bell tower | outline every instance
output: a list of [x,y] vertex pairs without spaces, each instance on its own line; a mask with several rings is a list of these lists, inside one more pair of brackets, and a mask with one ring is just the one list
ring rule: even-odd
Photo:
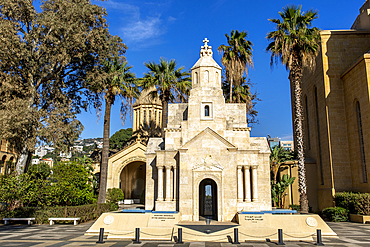
[[212,46],[207,45],[209,41],[206,37],[203,41],[204,45],[201,47],[200,54],[200,58],[192,68],[192,88],[195,89],[201,87],[210,87],[217,88],[221,89],[221,67],[217,64],[213,58]]

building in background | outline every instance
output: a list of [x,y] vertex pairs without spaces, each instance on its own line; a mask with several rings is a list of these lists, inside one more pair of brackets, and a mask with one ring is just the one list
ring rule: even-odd
[[[288,161],[281,165],[281,168],[278,177],[278,181],[280,180],[282,176],[286,174],[290,177],[295,177],[295,180],[293,184],[289,186],[285,192],[283,200],[283,208],[288,208],[292,205],[299,205],[298,179],[298,169],[297,165],[295,161]],[[273,138],[268,135],[267,140],[269,145],[271,149],[283,147],[285,151],[294,151],[294,142],[292,141],[281,141],[280,138],[276,137]]]
[[304,121],[305,153],[307,176],[309,205],[315,211],[321,210],[327,207],[333,206],[333,198],[336,192],[346,191],[365,192],[370,192],[370,169],[369,165],[370,159],[370,14],[370,2],[366,1],[360,9],[360,13],[353,25],[351,30],[330,30],[321,31],[320,51],[316,59],[316,68],[312,71],[305,70],[303,74],[302,89]]
[[17,155],[13,147],[11,147],[8,141],[4,139],[3,139],[1,140],[0,141],[0,175],[3,175],[11,172],[11,169],[13,169],[13,165],[16,161],[17,159]]

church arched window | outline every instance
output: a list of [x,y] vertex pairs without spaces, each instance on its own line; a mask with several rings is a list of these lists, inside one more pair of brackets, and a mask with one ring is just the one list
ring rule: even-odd
[[209,117],[210,115],[210,109],[208,105],[206,105],[204,111],[206,117]]
[[358,130],[360,154],[362,169],[363,182],[366,183],[367,183],[367,173],[366,164],[365,153],[364,142],[362,124],[362,120],[360,106],[360,104],[357,100],[356,105],[356,110],[357,120]]

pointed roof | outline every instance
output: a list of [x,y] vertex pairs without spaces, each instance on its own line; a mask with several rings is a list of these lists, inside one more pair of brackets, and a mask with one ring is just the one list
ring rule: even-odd
[[228,148],[232,148],[233,149],[238,147],[236,146],[227,140],[209,127],[208,127],[196,135],[182,146],[180,149],[185,149],[192,143],[201,138],[205,135],[208,134],[212,135],[213,137],[221,142]]
[[192,70],[197,68],[200,67],[213,67],[217,68],[221,70],[221,68],[216,62],[213,58],[213,55],[212,46],[208,46],[208,44],[206,44],[210,41],[206,38],[202,41],[205,43],[204,46],[201,46],[200,55],[200,57],[193,67],[191,68]]

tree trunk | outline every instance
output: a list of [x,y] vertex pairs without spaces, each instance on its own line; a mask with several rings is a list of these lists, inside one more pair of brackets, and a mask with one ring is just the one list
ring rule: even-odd
[[24,173],[28,158],[29,154],[28,150],[27,149],[26,145],[25,145],[22,151],[22,152],[19,157],[16,164],[16,174],[19,175],[23,174]]
[[232,103],[232,99],[233,87],[233,79],[231,75],[230,77],[230,92],[229,103]]
[[169,95],[167,92],[164,92],[164,96],[162,102],[162,120],[161,137],[163,138],[165,137],[165,133],[164,129],[167,128],[168,115],[168,111]]
[[298,159],[298,169],[299,185],[300,203],[301,213],[308,213],[308,202],[307,193],[306,172],[304,160],[304,151],[303,128],[302,93],[301,85],[302,75],[302,63],[298,58],[294,58],[290,71],[289,77],[291,81],[293,98],[294,101],[293,114],[294,134],[296,142],[296,148]]
[[99,189],[98,204],[102,203],[106,203],[105,202],[107,187],[107,177],[108,169],[109,147],[109,143],[110,121],[110,117],[112,101],[108,95],[105,97],[107,97],[105,101],[106,105],[105,106],[104,127],[103,134],[103,144],[102,157],[100,169],[100,182]]

